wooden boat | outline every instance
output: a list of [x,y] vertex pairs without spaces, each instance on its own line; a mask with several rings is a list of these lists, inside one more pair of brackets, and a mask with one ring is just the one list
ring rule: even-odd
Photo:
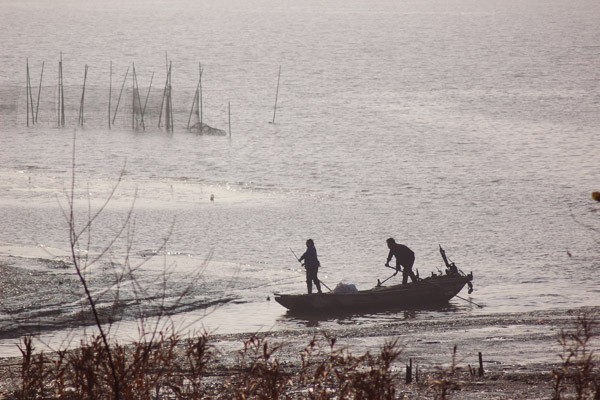
[[440,251],[448,268],[445,274],[434,275],[411,283],[388,286],[383,286],[379,284],[370,290],[361,290],[354,293],[337,293],[333,292],[320,294],[286,294],[274,293],[274,299],[292,313],[303,314],[364,311],[383,311],[397,309],[410,309],[418,307],[427,307],[445,304],[459,293],[466,284],[469,288],[469,293],[472,293],[472,283],[473,277],[472,273],[465,274],[458,270],[453,263],[449,263],[440,245]]

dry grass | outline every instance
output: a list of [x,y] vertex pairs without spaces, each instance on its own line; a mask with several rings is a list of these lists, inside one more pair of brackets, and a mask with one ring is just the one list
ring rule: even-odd
[[110,347],[118,381],[115,386],[103,339],[95,337],[75,350],[58,352],[50,356],[34,350],[31,338],[25,338],[21,347],[23,361],[20,388],[14,393],[17,399],[142,399],[194,399],[211,398],[234,399],[293,399],[298,398],[321,399],[339,398],[366,399],[395,399],[401,375],[391,368],[401,353],[397,342],[386,343],[375,357],[368,352],[360,356],[354,356],[345,348],[335,348],[336,338],[325,337],[328,349],[321,349],[315,337],[301,354],[301,370],[289,368],[279,362],[277,355],[285,346],[280,344],[271,346],[264,336],[255,336],[245,341],[239,355],[238,365],[230,371],[230,376],[215,387],[204,383],[207,369],[215,358],[206,333],[198,338],[182,340],[176,336],[158,337],[153,341],[135,344],[125,347],[112,342]]
[[[415,398],[446,399],[461,396],[462,391],[474,383],[482,384],[485,379],[476,377],[466,368],[460,366],[455,347],[449,365],[420,370],[418,382],[408,385],[404,381],[402,350],[397,341],[385,342],[377,352],[354,355],[345,347],[339,345],[335,337],[325,335],[312,338],[303,350],[290,354],[287,343],[274,343],[265,335],[256,335],[244,340],[236,358],[225,363],[211,344],[210,336],[206,333],[196,338],[183,339],[175,335],[156,335],[150,340],[126,346],[111,341],[109,349],[113,352],[113,359],[119,381],[115,386],[106,353],[107,349],[100,337],[90,339],[75,350],[50,353],[36,352],[29,337],[25,339],[20,347],[22,354],[21,374],[11,398],[26,399],[310,399],[390,399]],[[536,381],[546,386],[554,399],[598,399],[600,395],[598,361],[591,347],[595,325],[594,319],[582,314],[577,319],[572,330],[562,331],[558,339],[563,348],[558,366],[553,370],[553,379]]]
[[594,330],[596,323],[595,318],[585,315],[579,315],[577,321],[575,330],[571,332],[562,331],[558,341],[562,347],[562,353],[560,357],[562,361],[560,367],[553,370],[554,382],[553,388],[554,390],[553,399],[557,400],[565,398],[574,398],[578,400],[583,400],[592,399],[596,400],[600,399],[600,374],[598,361],[594,353],[590,348],[591,341],[594,336]]

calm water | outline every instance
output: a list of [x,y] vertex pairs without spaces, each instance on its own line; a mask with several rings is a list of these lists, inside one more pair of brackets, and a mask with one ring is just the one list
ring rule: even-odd
[[[289,248],[300,254],[308,237],[314,238],[323,267],[319,277],[331,288],[342,281],[366,288],[387,277],[385,239],[391,236],[415,250],[421,276],[442,269],[438,243],[464,272],[474,272],[475,293],[461,295],[485,307],[477,308],[456,298],[442,314],[487,313],[598,305],[598,233],[582,225],[599,228],[599,205],[591,200],[590,192],[600,190],[598,158],[600,115],[600,3],[592,1],[439,1],[153,1],[130,2],[34,1],[0,3],[0,177],[0,240],[2,264],[67,276],[71,271],[54,268],[48,262],[68,249],[68,233],[60,206],[70,185],[73,134],[76,129],[77,216],[84,220],[89,206],[97,210],[124,167],[126,172],[113,200],[93,229],[92,254],[107,245],[135,201],[131,251],[134,260],[144,259],[168,237],[166,255],[141,268],[139,282],[149,299],[162,291],[159,282],[165,268],[172,274],[163,298],[173,303],[191,275],[203,272],[188,299],[174,305],[177,321],[192,321],[221,333],[296,328],[316,323],[287,317],[283,308],[266,298],[276,291],[304,292],[304,276]],[[58,324],[81,308],[75,286],[67,291],[45,288],[49,294],[11,301],[9,310],[24,321],[43,321],[47,310]],[[202,63],[203,121],[228,132],[231,120],[231,137],[201,137],[185,130]],[[90,275],[99,294],[107,291],[126,254],[128,242],[124,237]],[[171,135],[158,127],[167,60],[171,61],[175,129]],[[316,322],[321,327],[429,317],[440,314],[425,311],[410,315],[389,313]],[[150,92],[144,129],[132,130],[132,71],[134,62],[142,100]],[[28,127],[25,86],[28,59],[35,107],[44,64],[37,125]],[[62,52],[67,127],[57,129],[58,62]],[[85,95],[84,127],[77,127],[85,65],[89,65]],[[113,114],[127,73],[115,125],[108,130],[108,96]],[[123,302],[125,319],[135,316],[135,302]],[[224,299],[228,302],[206,317],[206,305]],[[280,65],[281,73],[275,124],[271,124]],[[134,297],[136,291],[122,289],[123,298]],[[6,308],[2,320],[5,328],[11,324]],[[112,299],[107,295],[99,301],[108,308]],[[52,254],[34,252],[49,247]]]

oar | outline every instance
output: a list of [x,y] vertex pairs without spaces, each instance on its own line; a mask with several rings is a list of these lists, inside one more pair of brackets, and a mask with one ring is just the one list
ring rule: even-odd
[[402,271],[401,269],[397,269],[386,264],[385,267],[387,267],[396,271],[394,274],[387,278],[382,282],[380,282],[379,278],[377,281],[377,287],[379,287],[384,283],[393,277],[397,275],[397,273]]
[[[319,279],[319,282],[326,288],[331,292],[333,291],[324,283],[324,282]],[[290,248],[291,251],[297,260],[297,261],[301,263],[300,259],[298,257],[294,251]]]
[[377,281],[377,287],[379,287],[387,281],[393,277],[397,275],[397,272],[395,273],[389,277],[387,278],[382,282],[380,282],[379,278]]

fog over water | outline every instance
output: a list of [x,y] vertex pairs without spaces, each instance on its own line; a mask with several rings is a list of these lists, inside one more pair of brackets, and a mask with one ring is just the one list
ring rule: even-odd
[[[136,227],[116,241],[104,259],[88,272],[102,309],[113,307],[114,279],[128,253],[135,262],[148,260],[168,237],[165,249],[137,272],[144,296],[127,284],[120,288],[119,316],[130,322],[140,308],[135,296],[152,313],[156,297],[171,301],[176,322],[222,333],[379,323],[414,318],[456,318],[467,314],[514,312],[599,305],[598,248],[599,206],[590,195],[600,189],[598,158],[600,115],[600,3],[591,0],[507,1],[260,1],[104,1],[0,2],[0,265],[5,266],[0,332],[7,347],[25,330],[51,330],[59,337],[80,320],[84,303],[68,260],[68,230],[63,213],[71,184],[73,139],[75,133],[76,219],[85,222],[89,207],[97,211],[124,169],[123,180],[92,231],[91,254],[104,249],[132,209]],[[305,292],[304,273],[290,249],[301,255],[306,238],[314,238],[322,265],[319,278],[331,288],[342,281],[366,290],[390,275],[384,264],[390,235],[416,251],[415,267],[422,276],[443,269],[438,243],[464,272],[473,272],[475,292],[460,294],[483,308],[455,298],[445,310],[363,315],[312,321],[290,317],[272,298],[273,292]],[[203,122],[227,132],[228,136],[202,136],[186,130],[202,63]],[[171,67],[174,129],[167,133],[161,112],[168,61]],[[66,127],[57,128],[59,63],[62,56]],[[134,83],[146,108],[143,130],[132,111]],[[199,277],[182,303],[174,302],[197,273]],[[84,124],[78,127],[86,64]],[[26,92],[28,62],[32,97],[29,113]],[[281,71],[274,125],[274,106],[280,65]],[[166,270],[170,274],[165,292],[161,283]]]

